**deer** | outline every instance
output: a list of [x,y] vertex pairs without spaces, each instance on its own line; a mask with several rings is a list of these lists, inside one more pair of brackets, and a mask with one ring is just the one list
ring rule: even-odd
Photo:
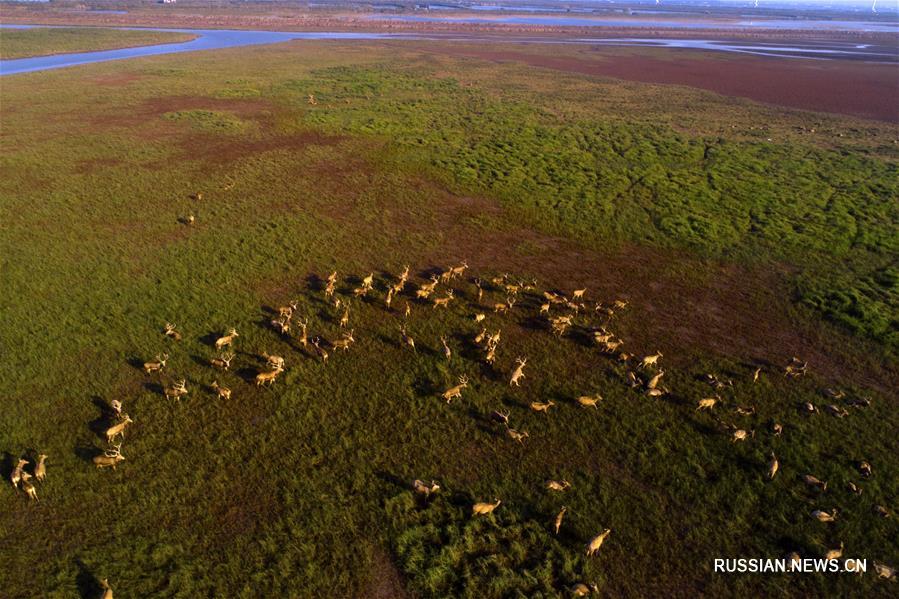
[[182,379],[169,386],[164,388],[164,394],[167,400],[168,399],[172,398],[180,400],[182,396],[187,395],[188,391],[186,387],[186,379]]
[[783,431],[783,425],[779,423],[775,422],[773,422],[771,426],[772,435],[780,437]]
[[487,316],[483,313],[478,313],[473,316],[474,323],[480,323],[484,321],[486,317]]
[[600,592],[599,591],[599,587],[594,583],[590,583],[578,582],[572,586],[569,590],[572,595],[577,597],[581,597]]
[[389,287],[385,299],[385,306],[389,312],[393,298],[395,292],[395,287]]
[[451,349],[448,345],[445,336],[440,336],[440,340],[443,346],[444,355],[448,361],[452,359],[452,353]]
[[603,398],[598,394],[591,396],[579,396],[576,401],[580,405],[585,408],[592,407],[598,410],[597,405]]
[[108,468],[115,470],[117,465],[126,459],[120,454],[121,444],[120,442],[116,447],[110,450],[106,450],[103,454],[93,457],[92,461],[97,469]]
[[435,298],[433,301],[433,308],[435,309],[438,307],[448,308],[450,301],[454,299],[454,293],[451,288],[447,293],[445,297],[441,298]]
[[26,494],[29,499],[33,501],[37,501],[38,499],[35,486],[30,480],[32,476],[26,472],[22,472],[22,487]]
[[487,342],[488,346],[493,348],[497,347],[501,339],[501,329],[495,333],[487,336]]
[[550,313],[551,303],[547,302],[540,305],[539,312],[540,315],[546,314],[548,318]]
[[34,475],[35,479],[41,482],[45,481],[46,475],[46,466],[45,462],[48,456],[49,455],[43,454],[38,455],[38,461],[34,469]]
[[298,300],[294,300],[289,302],[287,306],[282,306],[278,308],[278,312],[280,317],[285,318],[291,318],[296,310],[298,306]]
[[506,302],[504,303],[494,303],[494,312],[496,313],[505,314],[515,306],[516,300],[512,297],[507,297]]
[[495,499],[495,503],[491,503],[479,502],[474,504],[472,508],[472,515],[474,516],[491,514],[496,508],[498,508],[501,502],[499,499]]
[[553,480],[549,480],[545,483],[545,487],[550,490],[561,492],[568,490],[571,486],[570,482],[566,480],[559,481]]
[[784,368],[784,376],[790,378],[797,378],[807,373],[808,363],[795,357],[792,357],[789,363]]
[[831,513],[821,510],[815,510],[810,514],[819,521],[824,523],[835,522],[837,515],[837,510],[834,508]]
[[106,442],[111,445],[113,441],[117,436],[121,436],[124,440],[126,428],[134,421],[127,415],[125,415],[123,420],[119,423],[110,427],[105,432]]
[[660,369],[659,372],[647,381],[646,386],[647,390],[651,390],[656,388],[661,377],[665,374],[663,370]]
[[610,529],[606,529],[594,537],[589,542],[586,547],[586,555],[590,557],[594,556],[599,550],[603,543],[610,533]]
[[371,290],[373,286],[374,273],[373,272],[363,278],[362,283],[362,287]]
[[266,365],[272,368],[280,368],[283,370],[285,366],[285,361],[283,357],[276,355],[270,355],[266,352],[263,352],[261,356],[266,362]]
[[510,411],[507,410],[505,413],[497,411],[491,412],[491,418],[497,422],[501,424],[508,425],[509,421]]
[[752,382],[755,383],[759,380],[760,375],[762,368],[758,366],[753,373],[752,378]]
[[449,405],[453,399],[461,398],[463,389],[468,388],[468,377],[464,375],[459,377],[459,383],[456,385],[448,389],[442,394],[442,398],[446,401]]
[[218,351],[226,347],[231,346],[235,338],[239,336],[235,328],[231,328],[228,335],[225,335],[219,338],[215,342],[215,347]]
[[300,329],[298,336],[298,342],[305,350],[308,345],[308,317],[303,320],[298,322]]
[[779,462],[774,452],[770,452],[770,459],[768,464],[767,475],[769,480],[773,480],[777,473],[779,468]]
[[222,386],[216,381],[214,381],[211,386],[212,389],[216,391],[218,399],[225,400],[229,400],[231,397],[231,389]]
[[720,397],[713,397],[700,399],[697,405],[696,411],[705,410],[711,410],[716,404],[720,399]]
[[277,330],[280,334],[285,336],[289,335],[291,328],[290,319],[285,317],[278,317],[280,318],[270,320],[270,323],[273,329]]
[[480,345],[483,342],[487,335],[487,330],[486,328],[482,328],[480,332],[475,336],[473,340],[476,345]]
[[879,577],[888,580],[894,579],[896,575],[896,569],[885,564],[882,564],[876,561],[873,562],[875,571]]
[[340,339],[337,340],[332,343],[332,348],[335,350],[340,349],[344,351],[348,350],[351,344],[355,342],[355,340],[353,336],[354,330],[351,330],[344,332]]
[[832,549],[827,551],[825,555],[825,560],[836,560],[842,557],[844,549],[844,543],[841,541],[838,549]]
[[404,319],[408,320],[411,314],[411,306],[408,300],[405,304],[404,313]]
[[477,303],[480,304],[483,297],[483,293],[482,282],[480,278],[475,278],[473,282],[476,287],[477,291]]
[[164,336],[172,339],[175,341],[181,341],[182,337],[181,333],[176,330],[176,325],[171,323],[166,323],[163,334]]
[[412,487],[414,492],[419,495],[424,497],[426,499],[431,495],[439,491],[440,487],[438,483],[432,480],[430,485],[420,480],[416,479],[413,483]]
[[883,518],[890,518],[890,513],[888,509],[882,505],[877,504],[872,507],[874,513]]
[[405,285],[409,277],[410,268],[408,265],[404,265],[404,269],[398,276],[398,281]]
[[100,581],[100,585],[104,592],[101,599],[113,599],[113,591],[111,587],[108,582],[108,579],[105,578]]
[[459,266],[453,267],[450,269],[453,278],[458,277],[463,277],[464,273],[468,268],[467,261],[463,260]]
[[366,297],[371,289],[371,288],[363,286],[364,287],[354,288],[353,293],[354,297]]
[[863,491],[863,489],[859,487],[854,483],[850,481],[847,484],[847,486],[852,493],[856,495],[861,495]]
[[530,403],[530,407],[533,411],[538,412],[542,412],[548,414],[550,408],[556,405],[552,400],[545,402],[541,402],[535,401]]
[[154,361],[148,361],[143,364],[143,368],[146,374],[150,374],[154,372],[160,372],[164,368],[169,356],[166,352],[161,355],[157,355]]
[[821,492],[826,491],[827,487],[827,482],[821,480],[814,476],[810,474],[806,474],[802,477],[805,484],[813,487],[817,487]]
[[555,518],[554,523],[554,534],[558,535],[565,515],[567,511],[567,507],[563,506]]
[[658,360],[664,355],[658,350],[654,355],[648,355],[643,358],[638,366],[638,369],[642,369],[647,368],[650,366],[656,366]]
[[209,360],[211,367],[219,369],[223,371],[228,371],[230,366],[230,362],[234,359],[235,355],[234,353],[223,353],[217,358],[213,358]]
[[349,324],[349,306],[346,306],[343,314],[340,319],[339,324],[340,328],[346,328]]
[[335,292],[335,288],[336,284],[334,281],[329,280],[326,285],[324,291],[326,299],[332,298]]
[[747,431],[743,429],[737,429],[733,431],[732,440],[732,444],[741,441],[745,441],[747,438],[754,437],[754,431]]
[[518,431],[511,428],[507,428],[507,433],[509,437],[520,444],[524,445],[524,439],[529,437],[529,433],[526,431]]
[[516,387],[520,386],[519,380],[525,377],[523,370],[525,365],[528,359],[519,357],[516,359],[517,367],[513,371],[510,378],[510,386],[514,385]]
[[317,355],[319,355],[324,363],[328,363],[327,362],[329,355],[325,349],[320,346],[321,339],[319,337],[315,337],[311,342],[315,351]]
[[587,290],[586,288],[582,288],[584,289],[575,290],[573,291],[572,296],[573,299],[583,299],[584,295]]
[[862,477],[866,478],[870,478],[873,472],[871,465],[866,461],[862,461],[858,464],[858,468]]
[[407,334],[405,324],[400,329],[402,341],[403,344],[410,347],[413,351],[417,353],[417,351],[415,347],[415,343],[413,338]]
[[255,379],[255,383],[257,387],[267,385],[271,386],[275,381],[278,375],[283,372],[283,368],[275,367],[274,369],[268,372],[260,372],[256,375]]
[[495,363],[496,357],[496,346],[490,345],[487,349],[484,359],[486,364],[491,366]]
[[14,488],[18,492],[18,487],[23,475],[24,471],[24,467],[29,461],[24,459],[20,459],[18,463],[11,473],[10,478],[11,483]]

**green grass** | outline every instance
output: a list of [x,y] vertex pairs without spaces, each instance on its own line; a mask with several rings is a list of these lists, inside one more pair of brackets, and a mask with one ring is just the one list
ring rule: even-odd
[[190,41],[196,35],[170,32],[61,27],[55,28],[34,27],[29,29],[3,29],[0,35],[0,58],[6,60],[55,54],[107,50],[120,48]]
[[[806,141],[789,133],[811,117],[678,89],[600,81],[420,55],[395,47],[307,43],[121,62],[3,79],[4,135],[0,141],[0,348],[0,448],[3,470],[22,453],[49,453],[49,474],[33,506],[7,486],[0,498],[6,517],[0,533],[0,587],[6,597],[94,596],[98,578],[109,577],[118,596],[393,596],[405,589],[420,596],[565,596],[565,589],[582,579],[616,595],[887,595],[890,585],[869,575],[714,575],[714,557],[782,556],[793,549],[813,558],[844,541],[848,555],[897,565],[897,518],[876,518],[875,503],[895,511],[899,483],[893,323],[895,232],[895,158],[885,149],[896,128],[816,115],[820,130],[851,130],[840,146]],[[637,356],[662,348],[668,398],[652,401],[624,384],[625,368],[575,337],[557,340],[531,320],[541,296],[527,293],[508,316],[487,315],[489,326],[504,331],[496,369],[483,368],[469,340],[477,331],[472,284],[456,282],[457,301],[446,311],[416,305],[408,324],[419,353],[398,346],[401,313],[349,297],[355,277],[375,271],[379,296],[391,273],[410,263],[418,283],[425,269],[463,259],[485,278],[504,272],[567,291],[588,284],[591,299],[610,301],[626,288],[632,304],[609,325]],[[270,309],[297,297],[312,334],[335,340],[338,315],[307,277],[338,269],[358,344],[323,365],[269,329]],[[119,398],[135,421],[122,448],[127,460],[115,471],[95,471],[89,458],[103,447],[104,404]],[[821,395],[827,386],[873,401],[844,418],[799,413],[802,402],[847,404]],[[678,305],[734,310],[720,339],[679,319]],[[231,373],[209,369],[209,338],[233,326],[240,332]],[[270,390],[251,385],[264,351],[286,356],[289,368]],[[714,414],[695,413],[695,401],[714,392],[702,379],[709,371],[734,380]],[[808,378],[785,380],[779,370],[793,352],[812,356]],[[414,478],[439,480],[443,490],[428,504],[416,502],[407,488]],[[510,410],[512,425],[531,434],[521,447],[488,417],[493,410]],[[191,393],[181,404],[166,402],[157,385],[184,377]],[[436,396],[464,373],[473,381],[461,399],[448,406]],[[164,350],[172,355],[163,377],[145,376],[137,366]],[[721,124],[769,122],[771,143]],[[585,542],[605,527],[613,530],[597,558],[583,556]],[[494,517],[472,521],[471,502],[503,499]],[[529,357],[522,387],[509,388],[507,375],[518,355]],[[729,268],[747,275],[725,278],[741,301],[713,303]],[[824,496],[808,490],[798,477],[809,472],[830,483]],[[576,407],[575,396],[598,391],[605,397],[596,411]],[[218,402],[208,388],[215,379],[234,389],[231,402]],[[836,507],[841,515],[832,526],[816,522],[809,512]],[[173,344],[160,335],[164,322],[177,322],[185,340]],[[757,431],[745,444],[730,442],[730,424]],[[783,469],[773,482],[763,476],[772,449]],[[558,538],[551,532],[552,519],[563,504],[570,510]],[[563,496],[543,489],[548,478],[572,481]],[[527,408],[536,399],[557,402],[549,416]],[[855,467],[862,458],[874,466],[874,477],[862,481]],[[739,343],[755,329],[767,332],[758,348]],[[444,334],[456,353],[448,364],[437,349]],[[127,87],[84,82],[128,75]],[[695,321],[721,332],[714,312]],[[771,420],[785,425],[781,438],[768,433]],[[749,382],[758,364],[766,368],[759,384]],[[504,294],[491,288],[484,302],[502,301]],[[190,212],[198,218],[191,228],[177,221]],[[865,488],[860,497],[847,490],[849,480]],[[754,416],[737,415],[740,406],[755,406]],[[604,322],[592,312],[581,325]]]

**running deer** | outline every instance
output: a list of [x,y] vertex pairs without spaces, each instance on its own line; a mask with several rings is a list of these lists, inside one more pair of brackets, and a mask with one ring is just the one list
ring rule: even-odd
[[509,437],[520,444],[524,445],[524,439],[529,437],[529,433],[526,431],[519,431],[511,428],[507,428],[507,433]]
[[239,335],[236,329],[232,328],[227,336],[225,335],[219,338],[215,342],[215,346],[217,350],[220,350],[231,345],[233,342]]
[[212,389],[216,391],[218,399],[225,400],[229,400],[231,397],[231,389],[219,385],[218,381],[214,381],[211,386]]
[[340,339],[337,340],[332,343],[332,348],[335,350],[340,349],[345,351],[349,349],[350,345],[355,342],[353,335],[354,330],[351,330],[344,332]]
[[459,383],[455,386],[451,387],[442,394],[442,398],[449,404],[454,399],[461,398],[463,389],[468,388],[468,377],[464,375],[459,377]]
[[272,368],[280,368],[283,370],[285,366],[285,360],[283,357],[276,355],[270,355],[266,352],[262,352],[261,357],[266,361],[266,365]]
[[520,386],[519,380],[525,377],[523,370],[524,366],[526,365],[527,359],[519,357],[516,359],[517,367],[513,371],[510,378],[510,386]]
[[597,405],[602,399],[601,395],[597,394],[591,396],[579,396],[576,401],[581,406],[585,408],[590,407],[597,409]]
[[545,402],[541,402],[535,401],[530,403],[530,407],[533,411],[538,412],[542,412],[548,414],[551,407],[555,406],[555,402],[551,401]]
[[491,514],[500,504],[502,502],[496,498],[495,503],[491,503],[479,502],[474,504],[472,510],[472,515],[474,516]]
[[433,301],[433,308],[441,307],[448,308],[450,301],[454,299],[454,294],[453,290],[449,290],[444,298],[435,298]]
[[705,410],[711,410],[721,398],[717,397],[704,398],[699,400],[697,406],[696,411]]
[[121,442],[114,449],[104,451],[104,453],[96,456],[91,459],[97,469],[108,468],[115,470],[117,465],[126,459],[121,454]]
[[219,358],[214,358],[210,359],[210,365],[214,368],[219,369],[223,371],[227,371],[230,367],[230,362],[234,359],[235,355],[234,353],[222,353]]
[[315,337],[311,342],[315,352],[321,358],[324,363],[327,363],[329,356],[328,352],[320,345],[321,340],[320,337]]
[[154,361],[148,361],[143,364],[143,368],[146,374],[150,374],[154,372],[160,372],[164,368],[169,356],[166,352],[161,355],[157,355]]
[[133,421],[127,414],[120,423],[110,427],[105,431],[106,442],[111,445],[113,441],[117,436],[121,436],[123,440],[125,436],[124,434],[126,429]]
[[643,358],[638,366],[639,370],[651,366],[656,366],[658,361],[664,355],[659,351],[652,355],[648,355]]
[[561,492],[567,491],[571,486],[570,482],[566,480],[558,481],[554,480],[550,480],[546,482],[545,487],[550,490]]
[[403,344],[410,347],[416,353],[415,343],[413,338],[407,334],[405,324],[400,329],[402,341]]

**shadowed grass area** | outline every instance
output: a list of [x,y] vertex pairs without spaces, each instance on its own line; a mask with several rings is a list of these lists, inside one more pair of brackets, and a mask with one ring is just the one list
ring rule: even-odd
[[[396,46],[308,43],[132,61],[4,79],[0,166],[0,346],[0,450],[4,477],[18,456],[49,453],[48,476],[34,505],[7,486],[0,498],[8,517],[0,535],[0,586],[9,597],[89,595],[105,577],[122,596],[402,596],[557,596],[580,580],[616,595],[878,594],[890,589],[873,575],[714,575],[713,558],[822,554],[844,542],[847,555],[897,564],[897,519],[876,516],[874,504],[894,510],[899,482],[894,356],[880,333],[895,301],[872,287],[893,284],[884,266],[893,251],[895,160],[884,148],[894,129],[828,117],[820,127],[853,130],[841,148],[791,134],[811,116],[718,100],[684,90],[522,72],[515,67],[421,56]],[[589,326],[611,328],[636,357],[663,350],[665,398],[651,399],[626,383],[629,367],[590,343]],[[797,301],[794,291],[857,288],[884,314],[860,318],[853,336]],[[585,287],[588,303],[571,335],[556,339],[538,314],[543,290]],[[346,352],[332,349],[326,365],[298,341],[297,321],[308,318],[310,337],[338,340],[343,310],[326,301],[320,285],[332,269],[357,342]],[[116,471],[94,469],[90,459],[104,448],[110,400],[121,400],[132,419]],[[467,259],[471,266],[445,311],[413,297],[434,270]],[[490,279],[504,272],[538,287],[521,293],[509,315],[492,313],[507,294],[490,283],[479,306],[472,278]],[[502,335],[495,366],[485,366],[474,341],[477,311]],[[233,326],[239,331],[229,372],[211,369],[214,340]],[[288,367],[270,389],[253,385],[266,353],[284,356]],[[387,311],[382,298],[404,264],[412,265],[412,282]],[[298,306],[290,338],[271,329],[277,308],[295,299]],[[765,120],[776,143],[718,125]],[[438,481],[443,489],[426,505],[408,490],[415,478]],[[792,354],[810,361],[808,376],[789,380],[781,370]],[[472,522],[470,502],[503,500],[494,516]],[[511,426],[530,435],[519,445],[489,415],[508,410]],[[583,556],[587,541],[605,527],[613,531],[596,558]],[[438,396],[465,373],[471,385],[449,406]],[[183,377],[190,392],[181,402],[165,400],[162,388]],[[171,355],[161,375],[145,375],[141,365],[163,351]],[[520,389],[507,383],[517,356],[529,358]],[[610,319],[592,305],[621,298],[630,302]],[[354,298],[351,291],[371,272],[375,281],[370,298]],[[662,92],[671,101],[650,113],[632,110]],[[697,399],[718,393],[722,403],[709,413],[695,411]],[[836,509],[839,519],[828,525],[811,518],[813,509]],[[801,482],[807,472],[829,482],[823,495]],[[546,479],[567,479],[573,487],[562,494],[545,489]],[[184,338],[178,343],[161,335],[165,322],[175,323]],[[772,450],[782,465],[774,481],[764,477]],[[581,408],[576,396],[601,393],[597,409]],[[569,509],[559,536],[550,527],[562,504]],[[402,347],[399,330],[404,321],[418,352]],[[233,390],[231,401],[215,399],[214,380]],[[733,427],[756,431],[746,442],[732,443]],[[707,372],[734,383],[715,390],[705,380]],[[528,408],[536,400],[556,402],[549,415]],[[849,411],[844,419],[826,413],[828,403]],[[874,466],[870,479],[858,473],[862,459]],[[449,362],[442,355],[441,335],[454,351]],[[218,121],[241,123],[222,136]],[[824,395],[827,387],[846,392],[840,400]],[[805,401],[822,411],[804,414]]]
[[36,27],[27,29],[11,29],[5,28],[0,31],[0,59],[6,60],[55,54],[94,51],[188,41],[197,37],[192,34],[169,32],[130,30],[121,30],[97,28],[79,28],[59,27],[49,28]]

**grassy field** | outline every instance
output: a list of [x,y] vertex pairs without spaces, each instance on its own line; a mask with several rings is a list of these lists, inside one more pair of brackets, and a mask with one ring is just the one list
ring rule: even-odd
[[193,39],[195,35],[169,32],[66,27],[54,28],[43,28],[38,27],[29,29],[1,29],[0,34],[0,58],[5,60],[55,54],[94,51],[186,41]]
[[[605,596],[888,595],[894,586],[875,577],[872,561],[899,565],[897,400],[897,127],[763,106],[684,88],[627,83],[416,52],[401,45],[306,42],[104,64],[4,78],[0,167],[0,398],[0,449],[6,478],[21,455],[48,454],[48,476],[35,503],[4,487],[0,587],[8,597],[97,597],[101,578],[109,578],[118,596],[564,597],[575,582],[595,582]],[[820,557],[842,543],[847,557],[868,558],[867,575],[719,575],[711,572],[714,557]],[[336,295],[348,306],[356,344],[323,362],[269,326],[275,309],[295,298],[312,335],[336,341],[342,312],[325,301],[320,280],[334,269],[341,275]],[[589,343],[591,326],[608,326],[637,357],[661,350],[667,396],[654,400],[627,384],[628,366]],[[583,288],[589,303],[628,300],[611,319],[590,309],[567,337],[555,338],[537,313],[545,291]],[[111,400],[120,400],[133,420],[117,471],[96,471],[90,460],[103,450]],[[456,298],[445,311],[415,300],[413,290],[435,270],[463,260],[472,268],[452,284]],[[536,283],[505,316],[491,310],[507,293],[489,284],[480,306],[470,278],[501,275]],[[503,335],[492,368],[473,344],[476,312]],[[212,370],[213,340],[234,326],[238,331],[230,373]],[[263,351],[286,357],[287,369],[270,389],[253,386]],[[411,265],[414,285],[387,310],[381,298],[405,263]],[[409,491],[413,479],[438,480],[442,489],[427,503]],[[519,445],[489,415],[509,411],[511,426],[530,435]],[[782,368],[793,355],[809,361],[809,375],[786,379]],[[161,388],[183,377],[190,392],[181,402],[164,399]],[[583,555],[586,542],[606,527],[612,531],[596,558]],[[161,375],[144,375],[141,365],[163,351],[171,355]],[[503,500],[493,516],[470,518],[472,502]],[[450,406],[438,396],[465,374],[471,381]],[[362,301],[350,291],[371,272],[376,291]],[[517,356],[528,357],[520,388],[507,383]],[[416,353],[399,343],[405,304]],[[696,412],[697,400],[718,393],[722,401],[712,412]],[[604,397],[596,409],[580,408],[574,398],[597,392]],[[829,483],[823,494],[801,482],[807,472]],[[216,380],[234,391],[231,400],[218,400],[210,386]],[[837,522],[821,524],[810,512],[836,508]],[[734,384],[716,391],[704,379],[711,372]],[[572,482],[564,494],[545,489],[548,478]],[[161,335],[166,321],[178,324],[180,343]],[[530,401],[555,401],[549,415],[531,411]],[[771,451],[780,459],[779,475],[765,478]],[[733,427],[755,431],[745,442],[732,442]],[[558,536],[551,527],[562,505],[568,511]],[[844,419],[827,413],[828,403],[849,411]],[[454,351],[449,362],[442,356],[441,335]],[[870,479],[858,473],[861,460],[873,465]],[[846,392],[841,400],[825,396],[828,387]]]

